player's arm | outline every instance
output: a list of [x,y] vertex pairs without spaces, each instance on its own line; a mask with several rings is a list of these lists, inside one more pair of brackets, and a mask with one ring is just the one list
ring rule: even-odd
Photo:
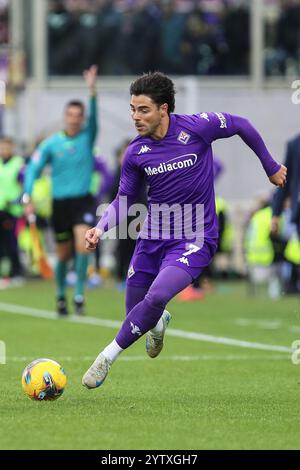
[[39,177],[46,165],[50,162],[51,154],[49,146],[46,142],[43,142],[33,154],[29,163],[25,171],[24,180],[24,187],[23,202],[25,205],[25,211],[27,215],[33,214],[34,209],[32,205],[31,198],[32,193],[35,180]]
[[89,250],[95,250],[98,243],[102,235],[109,230],[120,224],[127,216],[129,208],[134,203],[137,198],[143,181],[143,177],[139,169],[134,160],[134,156],[130,155],[130,150],[127,150],[123,163],[118,193],[116,197],[108,207],[96,227],[93,228],[87,231],[86,236],[86,248]]
[[224,113],[206,113],[205,125],[203,125],[203,118],[202,121],[202,127],[205,126],[203,130],[204,138],[209,144],[218,139],[231,137],[237,135],[249,146],[258,157],[271,183],[282,188],[285,185],[287,173],[286,167],[276,162],[269,152],[260,134],[259,133],[248,120],[242,117]]
[[254,152],[259,158],[264,169],[271,183],[282,188],[284,187],[286,182],[287,176],[287,170],[286,166],[280,164],[275,161],[269,152],[261,136],[258,132],[247,119],[237,116],[232,116],[233,123],[237,130],[237,133],[242,139]]
[[91,145],[93,145],[95,141],[97,135],[98,129],[97,102],[97,66],[93,65],[87,70],[83,74],[87,87],[89,91],[90,99],[88,119],[86,129],[89,134],[90,138]]

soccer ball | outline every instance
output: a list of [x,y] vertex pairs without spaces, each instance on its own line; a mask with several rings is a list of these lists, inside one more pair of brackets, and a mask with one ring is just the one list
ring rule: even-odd
[[30,399],[41,401],[42,400],[55,400],[63,394],[67,379],[64,370],[60,364],[50,359],[39,359],[30,363],[25,369],[22,376],[22,386],[25,393]]

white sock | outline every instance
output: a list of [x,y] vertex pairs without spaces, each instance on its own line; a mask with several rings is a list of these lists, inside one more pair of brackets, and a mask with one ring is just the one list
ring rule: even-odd
[[102,354],[113,363],[121,353],[123,350],[114,339],[113,342],[108,345],[102,352],[101,354]]
[[160,318],[158,322],[154,328],[150,331],[154,334],[161,333],[163,330],[164,326],[162,318]]

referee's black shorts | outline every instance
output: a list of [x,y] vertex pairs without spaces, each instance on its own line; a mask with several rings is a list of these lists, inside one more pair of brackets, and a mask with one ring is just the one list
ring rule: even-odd
[[95,206],[93,197],[90,195],[80,197],[61,199],[54,199],[53,202],[52,223],[55,235],[56,242],[60,243],[72,240],[73,236],[73,228],[77,225],[85,225],[92,227],[95,223]]

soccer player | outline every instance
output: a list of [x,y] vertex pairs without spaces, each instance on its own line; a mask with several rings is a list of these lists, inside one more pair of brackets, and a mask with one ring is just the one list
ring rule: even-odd
[[25,176],[25,193],[22,200],[26,205],[27,216],[35,210],[30,200],[34,182],[47,164],[51,166],[52,172],[53,218],[53,225],[56,241],[57,263],[55,273],[57,289],[57,310],[59,315],[67,315],[68,311],[65,293],[66,283],[67,262],[73,255],[75,249],[75,261],[77,277],[74,299],[75,312],[79,315],[84,314],[84,285],[86,278],[88,259],[88,253],[85,247],[85,232],[94,225],[94,216],[92,208],[93,199],[90,193],[91,180],[95,165],[93,149],[97,133],[97,116],[96,93],[97,67],[93,66],[83,74],[90,94],[90,111],[88,120],[85,126],[85,108],[83,103],[79,101],[71,101],[66,105],[64,114],[65,124],[64,130],[51,136],[42,143],[33,155]]
[[[146,351],[151,358],[157,357],[162,349],[165,330],[171,316],[165,309],[168,302],[196,279],[211,261],[217,247],[218,229],[213,182],[212,142],[218,139],[239,135],[248,146],[256,153],[271,183],[283,187],[286,181],[287,169],[272,158],[259,134],[245,118],[225,113],[208,112],[192,115],[182,115],[172,114],[175,107],[175,92],[173,82],[161,72],[145,74],[133,82],[130,89],[131,99],[131,113],[138,135],[129,146],[123,164],[118,195],[97,225],[86,233],[87,249],[94,250],[105,231],[112,226],[115,213],[119,214],[119,223],[124,214],[124,195],[130,206],[134,201],[144,176],[149,187],[149,199],[148,218],[137,242],[128,273],[126,292],[126,318],[116,337],[99,355],[83,377],[82,384],[88,388],[96,388],[103,383],[112,364],[123,350],[127,348],[146,333]],[[199,224],[199,231],[191,237],[191,230],[180,238],[176,234],[182,226],[182,220],[174,215],[171,221],[169,240],[165,237],[166,233],[164,215],[169,215],[174,203],[183,209],[192,207],[191,215],[187,210],[187,221],[194,227],[196,223],[197,206],[204,205],[203,234]],[[163,206],[157,216],[157,205]]]

